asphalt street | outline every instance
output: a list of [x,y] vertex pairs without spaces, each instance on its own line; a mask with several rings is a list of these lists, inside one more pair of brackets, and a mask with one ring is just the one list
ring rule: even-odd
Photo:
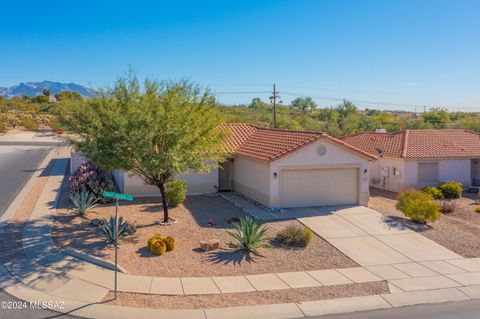
[[396,308],[392,309],[378,310],[339,315],[335,315],[311,317],[315,319],[480,319],[480,300],[471,300],[469,301],[452,302],[433,305],[420,305]]
[[[32,146],[14,144],[10,145],[0,145],[0,215],[4,213],[8,207],[30,178],[47,155],[51,148],[46,146]],[[0,319],[20,319],[61,318],[74,318],[76,317],[60,315],[56,312],[36,309],[30,309],[29,305],[24,309],[25,304],[9,295],[0,289],[0,301],[1,305],[0,312]],[[9,306],[22,309],[4,309]]]
[[0,215],[3,214],[10,204],[32,175],[50,150],[50,147],[40,146],[0,145]]

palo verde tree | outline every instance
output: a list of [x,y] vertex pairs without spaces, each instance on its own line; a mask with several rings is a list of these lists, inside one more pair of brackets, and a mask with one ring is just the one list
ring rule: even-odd
[[165,222],[169,222],[168,205],[166,199],[166,183],[179,174],[190,172],[208,172],[211,168],[224,160],[226,155],[222,146],[226,133],[217,128],[220,121],[214,97],[188,80],[165,82],[146,80],[142,91],[135,75],[131,73],[125,78],[119,79],[113,88],[105,91],[98,96],[65,106],[66,111],[61,117],[73,145],[88,158],[107,171],[118,169],[129,171],[137,175],[148,184],[157,186],[161,195]]

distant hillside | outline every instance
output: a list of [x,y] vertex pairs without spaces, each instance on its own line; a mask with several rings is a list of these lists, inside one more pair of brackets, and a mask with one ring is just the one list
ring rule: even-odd
[[31,97],[42,94],[43,89],[48,89],[51,91],[51,95],[54,95],[62,91],[66,91],[77,92],[83,96],[86,97],[97,94],[95,90],[78,84],[72,83],[66,83],[47,81],[40,82],[22,82],[18,85],[7,87],[0,87],[0,96],[7,98],[11,98],[16,96],[20,97],[24,95]]

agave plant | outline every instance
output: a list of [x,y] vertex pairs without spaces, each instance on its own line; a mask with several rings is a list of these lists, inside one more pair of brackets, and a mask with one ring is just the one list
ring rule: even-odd
[[70,198],[72,202],[74,207],[73,211],[75,215],[84,218],[86,218],[87,213],[93,209],[94,208],[99,206],[98,201],[94,195],[87,191],[82,191],[74,195],[70,195]]
[[[110,245],[115,243],[115,238],[116,220],[114,216],[110,216],[109,220],[104,219],[104,225],[100,231],[100,236],[104,237],[106,243]],[[118,238],[121,239],[131,235],[136,232],[136,227],[128,221],[123,221],[123,217],[121,215],[118,220]]]
[[231,243],[231,246],[245,250],[256,254],[258,248],[266,247],[270,247],[270,244],[267,242],[271,239],[265,236],[268,228],[256,222],[256,220],[248,216],[240,219],[239,223],[234,223],[235,232],[226,231],[228,234],[235,238],[238,243]]

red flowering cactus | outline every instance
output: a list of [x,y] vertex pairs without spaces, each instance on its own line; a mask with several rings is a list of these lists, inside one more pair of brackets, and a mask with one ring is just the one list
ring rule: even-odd
[[69,179],[70,186],[69,187],[69,191],[72,196],[82,191],[87,191],[91,193],[98,199],[103,201],[102,192],[105,191],[114,191],[116,187],[111,175],[104,172],[101,169],[91,162],[83,162]]

